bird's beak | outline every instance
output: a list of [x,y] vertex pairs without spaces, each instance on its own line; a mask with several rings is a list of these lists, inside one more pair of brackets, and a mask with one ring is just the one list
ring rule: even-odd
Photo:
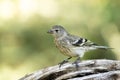
[[52,32],[54,31],[50,30],[48,31],[47,32],[47,33],[52,34],[54,33]]

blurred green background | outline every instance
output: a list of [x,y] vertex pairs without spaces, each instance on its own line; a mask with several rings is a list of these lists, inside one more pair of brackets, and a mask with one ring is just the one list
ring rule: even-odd
[[46,33],[51,27],[52,26],[58,24],[62,25],[71,33],[82,37],[87,38],[101,45],[105,45],[113,48],[115,49],[104,51],[106,50],[89,51],[91,52],[86,53],[83,59],[83,60],[90,59],[120,59],[120,5],[120,1],[118,0],[0,0],[0,80],[16,80],[28,73],[50,66],[56,65],[57,64],[65,58],[68,58],[60,53],[59,50],[55,47],[52,36]]

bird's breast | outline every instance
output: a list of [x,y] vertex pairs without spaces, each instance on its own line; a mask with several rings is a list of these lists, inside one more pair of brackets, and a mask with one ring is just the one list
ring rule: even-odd
[[77,56],[77,54],[74,54],[69,47],[69,44],[67,42],[54,39],[56,40],[54,41],[56,45],[56,46],[60,51],[61,53],[67,56],[74,57],[72,56]]

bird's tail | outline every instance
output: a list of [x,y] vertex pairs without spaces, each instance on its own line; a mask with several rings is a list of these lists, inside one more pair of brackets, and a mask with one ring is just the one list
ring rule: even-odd
[[95,48],[100,49],[104,49],[105,50],[110,49],[114,49],[106,46],[95,46]]

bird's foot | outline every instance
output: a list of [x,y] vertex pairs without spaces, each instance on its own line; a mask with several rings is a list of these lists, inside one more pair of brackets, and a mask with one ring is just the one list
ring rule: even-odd
[[63,60],[63,61],[59,63],[59,68],[64,64],[70,61],[66,60]]
[[79,65],[78,64],[80,61],[80,57],[78,57],[75,62],[71,63],[74,64],[75,64],[76,68],[77,71],[79,69]]
[[59,68],[64,64],[70,61],[68,60],[72,58],[73,57],[70,57],[66,59],[59,63]]

